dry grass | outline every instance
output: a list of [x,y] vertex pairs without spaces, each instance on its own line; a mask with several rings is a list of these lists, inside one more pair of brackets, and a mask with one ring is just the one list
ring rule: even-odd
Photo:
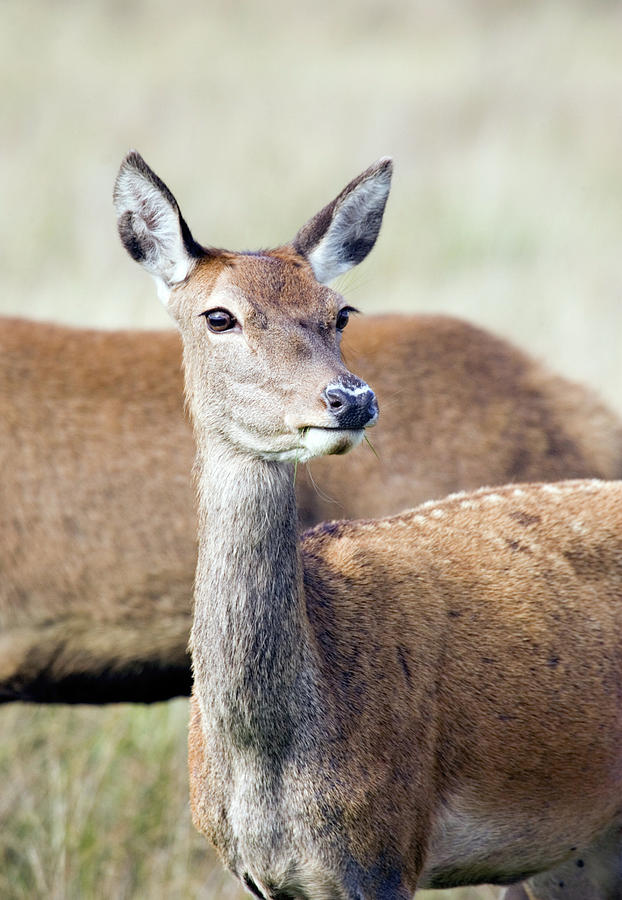
[[[372,257],[344,283],[349,295],[363,309],[444,310],[477,321],[515,339],[567,375],[591,383],[622,411],[620,246],[622,242],[622,70],[619,61],[622,8],[612,0],[415,2],[354,0],[259,4],[244,0],[189,0],[179,7],[160,0],[95,0],[89,3],[4,0],[0,33],[0,87],[3,115],[0,239],[4,260],[0,312],[102,326],[167,326],[149,283],[120,250],[109,198],[116,168],[127,147],[136,146],[172,186],[199,240],[237,248],[280,243],[360,169],[385,152],[396,156],[397,174],[383,234]],[[19,706],[0,710],[0,896],[8,898],[234,898],[238,891],[191,829],[186,806],[185,701],[154,708],[34,709]],[[482,890],[452,893],[453,898],[494,896]]]
[[35,897],[56,900],[108,897],[120,898],[221,897],[226,900],[240,896],[236,883],[216,865],[213,857],[191,824],[187,806],[185,731],[187,701],[181,700],[155,708],[119,706],[102,709],[16,707],[2,711],[4,729],[0,757],[2,837],[0,841],[0,897],[28,900]]

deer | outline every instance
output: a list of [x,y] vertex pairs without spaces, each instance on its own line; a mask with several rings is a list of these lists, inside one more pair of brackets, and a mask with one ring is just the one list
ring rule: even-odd
[[267,900],[406,900],[418,889],[484,883],[508,885],[571,865],[575,854],[596,855],[608,841],[619,851],[622,798],[622,483],[589,479],[504,485],[453,494],[389,517],[326,522],[299,536],[294,479],[297,464],[352,451],[379,416],[373,388],[347,368],[338,348],[351,308],[328,283],[366,257],[377,239],[390,186],[392,162],[384,157],[354,179],[286,244],[270,250],[240,253],[197,244],[171,191],[135,151],[122,161],[114,189],[119,235],[127,251],[150,275],[182,338],[186,400],[193,424],[198,515],[198,554],[190,644],[193,672],[189,734],[189,776],[192,819],[251,895]]
[[[0,320],[0,700],[67,703],[153,702],[191,693],[188,643],[196,552],[196,523],[191,473],[194,450],[191,428],[183,411],[180,338],[175,331],[100,331],[11,318]],[[318,459],[298,468],[296,483],[298,515],[303,529],[326,519],[382,516],[455,491],[508,482],[622,477],[622,422],[589,389],[556,375],[513,344],[463,320],[441,315],[397,315],[351,316],[341,344],[342,356],[373,385],[383,411],[371,441],[376,451]]]

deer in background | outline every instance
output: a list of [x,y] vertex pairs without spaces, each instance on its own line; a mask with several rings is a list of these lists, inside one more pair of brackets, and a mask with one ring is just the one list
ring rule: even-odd
[[193,819],[252,894],[267,900],[405,900],[418,888],[516,881],[566,863],[579,848],[601,847],[606,835],[616,844],[622,810],[622,482],[583,481],[509,486],[456,495],[386,519],[323,523],[299,539],[292,464],[352,449],[377,417],[374,392],[344,366],[339,350],[340,333],[347,323],[348,306],[325,282],[364,258],[376,240],[389,188],[391,164],[384,159],[357,177],[284,247],[255,254],[204,248],[195,242],[170,191],[135,152],[122,163],[114,190],[120,235],[128,252],[151,274],[182,335],[187,400],[194,424],[199,515],[199,546],[191,643],[194,678],[188,746]]
[[[183,415],[180,341],[175,332],[99,332],[15,319],[0,319],[0,699],[63,702],[155,701],[190,692],[191,678],[187,652],[193,575],[196,562],[196,525],[190,475],[193,453],[191,430]],[[513,481],[555,480],[567,477],[622,478],[622,424],[589,390],[550,373],[511,344],[462,321],[444,316],[398,316],[385,314],[351,319],[341,346],[345,360],[374,386],[382,411],[373,439],[379,460],[366,448],[355,454],[311,461],[312,483],[301,465],[297,473],[298,511],[303,528],[325,519],[384,515],[457,490]]]

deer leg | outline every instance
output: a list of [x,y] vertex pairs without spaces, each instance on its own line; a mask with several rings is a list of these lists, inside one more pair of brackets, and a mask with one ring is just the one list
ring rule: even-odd
[[602,834],[599,838],[586,848],[573,853],[572,857],[556,868],[532,877],[522,883],[510,886],[503,896],[503,900],[622,900],[622,830],[617,826]]

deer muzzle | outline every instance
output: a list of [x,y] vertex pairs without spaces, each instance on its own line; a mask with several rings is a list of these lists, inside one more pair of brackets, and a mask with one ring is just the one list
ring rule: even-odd
[[331,427],[339,429],[356,430],[373,426],[376,422],[378,417],[378,405],[374,392],[364,381],[348,373],[327,385],[322,394],[322,398],[335,423]]

